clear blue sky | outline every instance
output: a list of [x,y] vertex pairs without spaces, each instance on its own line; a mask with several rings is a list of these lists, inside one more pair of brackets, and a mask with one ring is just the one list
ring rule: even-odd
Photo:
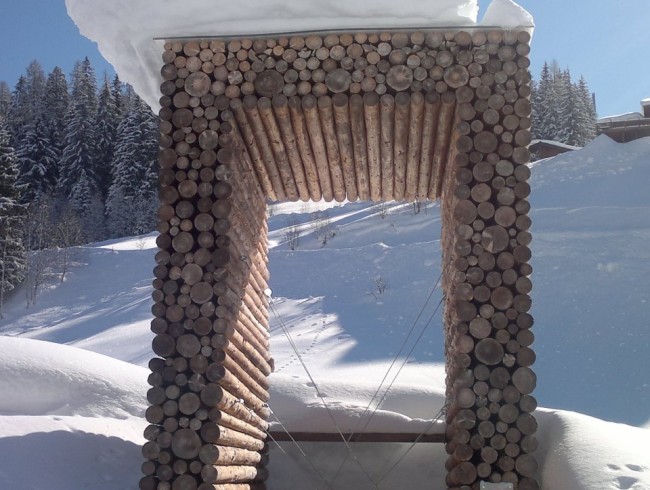
[[[532,71],[536,78],[544,61],[556,59],[561,67],[569,67],[575,80],[581,75],[586,78],[591,90],[596,93],[598,113],[602,116],[639,110],[639,101],[650,96],[650,0],[520,0],[520,4],[532,13],[537,24],[532,47]],[[112,76],[113,70],[101,57],[93,43],[82,37],[66,13],[64,0],[1,0],[0,16],[0,44],[3,48],[0,58],[0,80],[6,81],[12,88],[31,60],[38,59],[48,73],[56,65],[61,66],[66,73],[70,73],[75,61],[89,56],[100,78],[105,69]],[[482,13],[490,1],[479,0]]]

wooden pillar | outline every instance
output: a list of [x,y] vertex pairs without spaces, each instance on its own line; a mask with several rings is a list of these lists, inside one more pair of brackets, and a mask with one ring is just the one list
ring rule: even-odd
[[485,34],[478,32],[471,38],[474,63],[467,66],[472,76],[470,85],[456,89],[455,144],[450,156],[442,194],[444,285],[446,303],[445,322],[448,409],[447,418],[447,484],[449,488],[475,488],[477,481],[512,482],[518,490],[539,489],[536,477],[537,464],[533,455],[537,445],[535,435],[537,424],[532,414],[537,404],[532,394],[537,379],[531,367],[536,357],[530,346],[533,342],[530,291],[530,226],[528,196],[530,124],[530,77],[527,70],[529,34],[492,31]]
[[450,489],[478,488],[480,481],[511,482],[520,490],[537,490],[535,453],[534,385],[530,300],[530,221],[528,217],[530,117],[529,35],[523,31],[433,31],[425,32],[365,32],[255,39],[209,40],[165,43],[160,120],[160,221],[153,296],[153,349],[158,357],[152,360],[145,437],[142,490],[263,489],[265,481],[268,380],[274,365],[268,349],[266,200],[405,200],[442,199],[442,238],[447,378],[447,484]]
[[[272,146],[261,138],[259,127],[280,133],[269,105],[246,101],[242,109],[232,91],[218,84],[214,70],[206,73],[209,63],[219,65],[224,45],[216,43],[169,43],[165,52],[162,89],[160,170],[161,204],[154,287],[153,350],[159,357],[151,361],[148,420],[145,436],[142,489],[212,490],[217,488],[261,489],[267,476],[266,436],[268,411],[268,380],[273,364],[268,348],[268,320],[266,290],[268,281],[266,199],[274,191],[296,196],[296,186],[284,186],[281,176],[292,175],[288,160],[277,163],[286,148],[277,138]],[[236,114],[246,119],[239,125]]]

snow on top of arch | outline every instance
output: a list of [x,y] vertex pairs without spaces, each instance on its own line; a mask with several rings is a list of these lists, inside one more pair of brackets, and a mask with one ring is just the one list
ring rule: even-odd
[[[122,80],[131,84],[139,95],[154,109],[158,109],[162,44],[154,40],[163,38],[229,36],[297,32],[334,29],[467,26],[477,25],[478,0],[410,0],[398,2],[391,0],[332,0],[325,2],[318,0],[238,0],[233,2],[208,0],[114,0],[110,2],[99,0],[65,0],[68,13],[83,35],[96,42],[102,55],[112,64]],[[506,27],[531,26],[532,19],[527,12],[510,0],[493,0],[495,5],[488,8],[486,25],[502,25]]]
[[491,26],[500,26],[510,28],[523,26],[534,27],[534,21],[532,15],[522,7],[512,0],[493,0],[487,9],[481,21],[480,25]]

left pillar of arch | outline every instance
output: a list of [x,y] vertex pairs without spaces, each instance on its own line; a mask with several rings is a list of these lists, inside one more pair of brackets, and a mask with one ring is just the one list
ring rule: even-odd
[[230,99],[209,92],[214,80],[200,69],[200,42],[169,43],[165,45],[160,120],[160,197],[158,251],[154,270],[153,349],[157,356],[150,363],[147,420],[150,424],[145,431],[142,490],[262,490],[267,476],[268,378],[273,365],[269,352],[267,299],[264,294],[268,281],[267,249],[266,197],[261,190],[229,108]]

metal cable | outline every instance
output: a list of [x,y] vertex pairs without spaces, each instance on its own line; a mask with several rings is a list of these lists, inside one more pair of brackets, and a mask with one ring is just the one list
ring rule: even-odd
[[442,417],[446,412],[447,406],[446,402],[429,424],[418,436],[404,453],[381,477],[376,483],[377,487],[399,464],[409,453],[415,446],[424,436]]
[[[291,336],[283,320],[276,309],[272,300],[268,303],[272,312],[280,324],[283,331],[302,366],[314,387],[318,396],[321,400],[332,422],[349,452],[359,467],[373,485],[373,489],[375,485],[374,481],[354,453],[348,441],[343,434],[318,386],[310,372]],[[329,485],[331,489],[333,481]],[[345,460],[347,461],[347,455]]]
[[[443,272],[442,269],[425,302],[413,323],[398,352],[386,372],[372,398],[366,407],[357,424],[358,425],[369,410],[373,402],[381,390],[392,369],[398,360],[400,355],[406,346],[428,304],[442,279]],[[364,433],[374,415],[384,399],[388,391],[392,386],[397,376],[403,367],[405,363],[422,336],[442,302],[441,300],[426,324],[411,350],[389,386],[373,411],[371,415],[361,430],[360,434]],[[339,466],[332,480],[333,484],[347,461],[347,457]],[[347,441],[349,442],[352,436],[357,430],[353,430]]]
[[[267,407],[272,415],[300,452],[314,472],[318,475],[325,484],[327,489],[331,489],[331,486],[323,475],[313,463],[302,448],[279,418],[271,408],[270,408],[267,403]],[[291,455],[287,453],[282,447],[273,437],[268,430],[266,432],[269,437],[278,447],[284,454],[290,457],[298,464],[298,460]]]

